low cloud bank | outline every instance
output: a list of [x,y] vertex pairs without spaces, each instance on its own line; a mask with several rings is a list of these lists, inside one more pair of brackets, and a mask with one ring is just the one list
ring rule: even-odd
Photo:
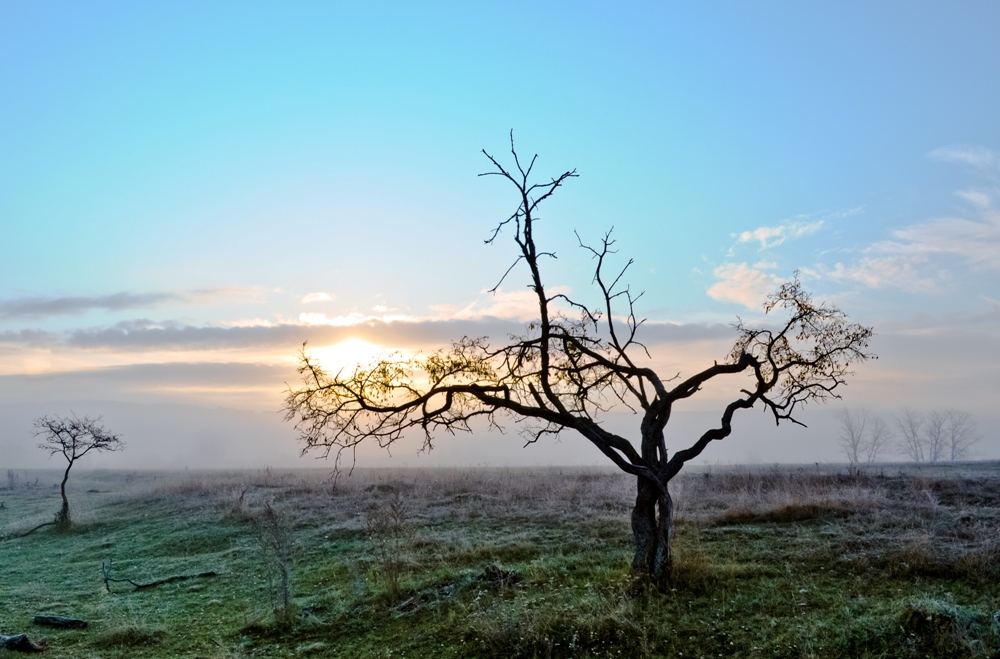
[[[306,342],[315,345],[324,345],[352,338],[387,346],[428,348],[445,345],[464,336],[477,337],[486,336],[497,342],[525,332],[525,322],[487,317],[474,320],[433,320],[388,322],[376,320],[345,326],[321,324],[282,324],[224,327],[202,327],[177,323],[158,323],[142,319],[120,322],[114,325],[79,329],[64,333],[28,329],[0,332],[0,342],[13,346],[41,346],[51,348],[67,347],[92,350],[134,352],[157,350],[213,350],[286,348],[293,351]],[[640,330],[641,339],[649,343],[694,340],[736,336],[731,326],[716,324],[646,322]]]

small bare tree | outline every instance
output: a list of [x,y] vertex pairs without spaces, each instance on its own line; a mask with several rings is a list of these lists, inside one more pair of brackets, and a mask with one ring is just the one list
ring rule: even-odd
[[[328,374],[303,348],[298,366],[304,385],[288,390],[285,406],[287,420],[294,420],[306,449],[352,451],[366,439],[387,447],[411,429],[421,429],[430,448],[434,431],[471,431],[470,422],[479,417],[498,427],[505,418],[524,422],[528,443],[568,430],[581,434],[623,471],[636,477],[636,498],[631,517],[635,549],[633,569],[669,578],[674,505],[667,486],[686,463],[700,455],[711,442],[729,437],[736,412],[762,405],[777,422],[793,421],[800,406],[839,397],[835,391],[851,373],[852,366],[871,357],[867,350],[873,329],[850,323],[839,308],[814,302],[797,279],[782,284],[763,307],[766,313],[780,316],[772,326],[752,327],[740,321],[735,325],[736,341],[727,358],[683,380],[661,377],[648,365],[649,354],[637,338],[642,321],[633,311],[638,296],[621,282],[632,261],[609,275],[608,262],[616,251],[609,231],[597,246],[580,245],[595,263],[594,280],[599,300],[592,306],[548,290],[542,274],[544,260],[555,255],[536,244],[537,208],[576,174],[574,169],[540,184],[530,180],[537,156],[523,167],[510,139],[513,166],[510,170],[484,151],[493,169],[483,175],[498,176],[515,188],[518,205],[514,213],[497,225],[486,242],[491,244],[504,231],[511,231],[518,255],[500,283],[522,262],[537,303],[538,318],[528,324],[525,333],[495,347],[484,338],[461,338],[449,348],[426,356],[389,355],[353,369]],[[738,375],[731,401],[724,407],[717,425],[692,438],[689,447],[668,454],[664,431],[676,404],[693,396],[711,380]],[[634,443],[601,422],[602,415],[618,403],[640,415]]]
[[53,522],[59,530],[66,530],[71,525],[69,505],[66,490],[66,486],[71,468],[78,460],[91,451],[116,451],[124,449],[125,445],[118,435],[108,432],[101,424],[101,417],[93,418],[86,416],[79,418],[74,415],[66,418],[55,416],[45,416],[34,420],[35,436],[43,436],[43,441],[38,446],[52,455],[61,454],[68,462],[60,487],[62,505]]
[[976,423],[973,417],[967,412],[951,409],[944,412],[947,421],[944,433],[945,451],[952,462],[968,458],[972,453],[973,447],[980,439]]

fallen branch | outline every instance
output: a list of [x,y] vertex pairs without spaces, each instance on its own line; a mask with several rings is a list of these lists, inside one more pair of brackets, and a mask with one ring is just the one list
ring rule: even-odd
[[106,566],[102,560],[102,568],[103,578],[107,591],[111,593],[110,583],[127,583],[133,586],[137,590],[142,590],[162,585],[191,579],[221,576],[216,571],[209,571],[196,574],[173,576],[147,583],[138,583],[130,579],[124,578],[120,579],[112,578],[111,573],[113,565],[113,561],[109,561]]
[[18,635],[8,636],[0,635],[0,649],[22,652],[40,652],[44,651],[45,647],[44,643],[34,643],[29,640],[26,634],[16,634]]
[[68,617],[58,616],[50,616],[38,615],[34,617],[32,622],[37,625],[59,628],[80,629],[84,629],[88,627],[87,621]]
[[43,523],[23,533],[10,535],[0,538],[0,540],[7,540],[23,538],[27,536],[41,528],[52,525],[56,525],[56,521],[51,521],[49,522]]

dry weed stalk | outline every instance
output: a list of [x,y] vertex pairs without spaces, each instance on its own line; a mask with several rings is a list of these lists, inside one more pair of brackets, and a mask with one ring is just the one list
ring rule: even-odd
[[291,573],[295,546],[290,523],[286,516],[277,510],[269,503],[265,503],[264,507],[254,518],[256,537],[263,561],[268,583],[268,589],[276,621],[279,625],[286,626],[291,624],[294,618],[294,612],[291,597]]
[[413,542],[413,528],[409,520],[405,502],[398,491],[392,492],[387,501],[381,505],[373,503],[368,507],[366,517],[366,532],[371,544],[376,560],[376,567],[379,578],[383,583],[390,599],[394,602],[399,600],[402,592],[400,584],[405,568],[405,559]]

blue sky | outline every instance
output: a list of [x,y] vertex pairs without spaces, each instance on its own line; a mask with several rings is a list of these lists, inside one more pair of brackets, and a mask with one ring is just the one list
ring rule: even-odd
[[[178,401],[257,409],[276,408],[291,357],[304,337],[320,348],[352,337],[391,347],[428,348],[478,326],[500,333],[526,319],[520,279],[510,279],[499,297],[484,294],[512,260],[511,244],[482,242],[517,201],[498,179],[476,177],[487,165],[480,148],[502,156],[510,128],[522,154],[538,153],[544,176],[575,168],[580,172],[545,208],[542,238],[560,257],[546,266],[549,279],[583,297],[591,290],[589,263],[575,246],[574,229],[591,241],[613,225],[622,256],[636,259],[631,281],[650,320],[689,327],[688,339],[663,339],[661,360],[679,368],[725,354],[726,338],[712,327],[758,313],[762,294],[799,269],[808,288],[876,328],[882,361],[860,372],[850,391],[873,406],[962,405],[986,415],[1000,398],[1000,366],[985,356],[1000,346],[1000,10],[995,3],[580,3],[568,4],[182,3],[0,3],[0,379],[101,372],[103,384],[80,393],[38,385],[37,398],[121,400],[137,395],[120,370],[173,366],[162,387],[146,385],[143,402]],[[247,385],[246,373],[223,373],[233,363],[274,368]],[[220,365],[207,380],[205,364]]]

